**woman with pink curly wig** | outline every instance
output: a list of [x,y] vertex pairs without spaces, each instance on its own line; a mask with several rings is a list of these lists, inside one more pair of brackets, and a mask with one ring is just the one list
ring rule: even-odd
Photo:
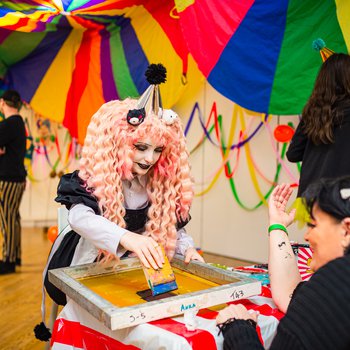
[[[137,100],[127,99],[123,101],[112,101],[102,106],[92,119],[88,128],[80,162],[79,174],[74,173],[73,180],[77,176],[87,192],[96,199],[100,216],[96,216],[93,210],[83,203],[76,203],[69,211],[69,221],[72,228],[82,236],[91,236],[93,231],[86,221],[96,220],[96,232],[93,233],[97,248],[113,255],[123,255],[126,250],[134,252],[146,267],[150,265],[155,268],[162,265],[161,251],[158,247],[162,244],[170,260],[176,252],[185,255],[187,261],[194,259],[202,260],[194,248],[192,239],[187,235],[182,227],[189,221],[189,211],[193,196],[193,187],[188,160],[188,153],[180,120],[173,111],[161,111],[167,118],[161,118],[153,113],[148,113],[141,125],[135,126],[127,122],[126,116],[129,110],[136,108]],[[105,245],[106,237],[97,238],[105,222],[113,237],[111,246]],[[133,216],[132,210],[138,210],[138,219],[130,220]],[[73,175],[65,175],[71,183]],[[67,180],[63,178],[63,183]]]
[[[64,175],[60,181],[56,201],[66,206],[69,210],[68,221],[72,230],[58,236],[53,246],[45,272],[45,288],[52,299],[59,305],[66,305],[58,318],[78,322],[84,312],[72,299],[67,302],[65,294],[48,281],[47,271],[58,267],[78,265],[113,258],[125,258],[131,253],[137,256],[145,267],[162,268],[164,261],[162,246],[170,261],[176,253],[184,256],[187,263],[191,260],[204,261],[194,247],[193,239],[186,233],[184,227],[190,218],[189,212],[193,197],[193,187],[185,139],[180,120],[174,111],[161,109],[158,84],[165,81],[165,68],[160,65],[151,65],[154,69],[146,72],[147,80],[151,85],[139,100],[128,98],[122,101],[116,100],[104,104],[91,119],[84,144],[79,169],[71,174]],[[51,335],[45,325],[43,322],[35,328],[36,337],[42,340],[48,340]]]
[[[156,72],[147,77],[151,85],[139,100],[129,98],[107,102],[93,116],[88,127],[78,171],[63,176],[58,187],[58,194],[56,201],[66,206],[69,210],[68,218],[72,231],[60,246],[76,246],[70,253],[72,260],[67,262],[68,266],[92,262],[101,258],[126,257],[131,252],[139,258],[145,267],[160,268],[163,263],[162,246],[170,260],[177,253],[185,256],[185,263],[193,259],[204,261],[197,252],[192,239],[183,228],[190,219],[189,212],[193,197],[193,187],[185,138],[180,119],[172,110],[164,110],[154,102],[160,100],[157,84],[166,80],[159,72],[159,65],[154,65]],[[56,303],[65,304],[65,296],[49,283],[48,278],[45,285],[50,296],[55,300],[49,288],[62,295],[62,300]],[[53,265],[57,259],[53,257],[48,265],[48,270],[58,267]],[[161,70],[166,68],[160,65]]]
[[[192,238],[186,233],[184,227],[190,218],[189,212],[193,197],[193,186],[188,159],[188,153],[180,119],[174,111],[161,109],[158,84],[165,81],[165,68],[160,65],[151,65],[146,73],[147,80],[151,85],[138,100],[128,98],[122,101],[112,101],[103,105],[91,119],[83,147],[79,170],[63,176],[60,181],[56,201],[66,206],[69,211],[68,220],[72,231],[60,234],[54,242],[44,274],[45,278],[44,285],[48,294],[58,305],[65,305],[55,324],[52,344],[62,330],[66,337],[65,344],[69,346],[67,336],[74,333],[72,345],[76,339],[76,328],[77,322],[94,329],[104,330],[107,335],[108,331],[102,324],[96,325],[96,320],[72,300],[67,300],[65,294],[49,282],[47,271],[54,268],[78,265],[113,258],[125,258],[131,253],[137,256],[145,267],[162,268],[164,261],[162,246],[170,261],[175,253],[183,255],[187,264],[191,260],[204,261],[195,248]],[[45,326],[43,313],[43,322],[35,327],[34,332],[38,339],[48,341],[51,336],[49,329]]]

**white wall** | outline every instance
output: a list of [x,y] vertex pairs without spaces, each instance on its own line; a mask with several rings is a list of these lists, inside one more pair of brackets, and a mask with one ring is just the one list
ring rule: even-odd
[[[244,210],[237,203],[231,191],[229,182],[223,172],[214,186],[206,195],[195,197],[191,213],[192,219],[188,226],[188,232],[194,237],[196,244],[205,251],[246,260],[262,262],[267,262],[267,209],[265,205],[253,211]],[[58,178],[50,179],[49,174],[50,170],[44,156],[40,155],[38,159],[34,159],[34,174],[41,180],[37,182],[29,182],[24,197],[21,207],[21,212],[23,225],[38,226],[50,226],[56,223],[58,206],[54,201],[56,194]],[[218,111],[223,117],[225,136],[227,142],[233,112],[234,104],[219,94],[207,83],[203,83],[202,88],[196,91],[186,94],[177,104],[174,108],[182,118],[185,126],[196,100],[202,110],[204,119],[207,120],[212,104],[216,101]],[[204,180],[212,179],[212,175],[221,163],[220,149],[206,141],[191,157],[192,170],[196,183],[196,193],[206,188],[209,183],[201,184]],[[264,126],[248,144],[253,158],[261,171],[269,180],[273,180],[276,169],[276,155],[271,145],[271,139]],[[249,172],[247,159],[244,146],[240,153],[240,161],[234,177],[239,196],[243,203],[249,207],[253,207],[260,201]],[[197,114],[188,134],[188,146],[190,150],[197,144],[203,134]],[[248,135],[261,122],[261,115],[245,112],[244,117]],[[269,124],[273,130],[278,123],[285,124],[291,121],[296,125],[298,121],[298,116],[282,117],[273,116]],[[301,242],[303,233],[295,227],[289,230],[291,239]],[[257,180],[263,194],[267,192],[270,185],[261,178],[255,169]],[[280,182],[292,182],[286,171],[281,169]],[[237,143],[239,130],[243,129],[242,124],[238,119],[233,143]],[[285,162],[297,180],[298,176],[296,165]],[[65,133],[64,129],[57,129],[62,146]],[[55,161],[55,149],[49,156]],[[236,150],[230,164],[235,164]],[[76,164],[69,166],[70,171],[75,170]],[[280,146],[274,141],[275,147]]]
[[[206,195],[195,198],[191,212],[192,219],[188,226],[188,230],[193,236],[197,244],[205,251],[246,260],[262,262],[267,262],[267,207],[264,205],[253,211],[244,210],[239,206],[232,193],[229,182],[222,173],[217,183]],[[199,101],[205,120],[207,120],[213,103],[217,103],[218,113],[223,116],[225,128],[225,138],[228,139],[234,104],[216,92],[209,84],[205,84],[202,90],[188,100],[183,100],[175,108],[186,124],[195,101]],[[208,186],[200,184],[221,165],[220,150],[207,141],[204,146],[191,156],[192,171],[196,182],[196,193]],[[268,179],[273,180],[276,169],[276,155],[271,145],[271,139],[267,131],[263,126],[258,133],[248,144],[253,158],[262,172]],[[248,168],[246,154],[243,146],[240,153],[240,161],[234,179],[239,196],[243,203],[249,207],[254,207],[260,200],[255,190]],[[203,133],[197,117],[188,135],[188,144],[190,151],[197,143]],[[285,125],[291,120],[296,126],[298,122],[298,116],[274,116],[269,123],[273,131],[278,122]],[[260,116],[246,113],[244,117],[246,128],[251,122],[251,131],[262,121]],[[290,229],[290,238],[299,242],[303,242],[303,232],[294,227]],[[262,194],[266,194],[270,187],[255,171]],[[286,165],[297,180],[299,178],[296,165],[286,161]],[[279,182],[293,182],[290,176],[282,168]],[[235,143],[237,143],[239,130],[243,127],[237,120]],[[236,151],[230,163],[235,164]],[[273,142],[276,147],[280,147],[277,142]]]

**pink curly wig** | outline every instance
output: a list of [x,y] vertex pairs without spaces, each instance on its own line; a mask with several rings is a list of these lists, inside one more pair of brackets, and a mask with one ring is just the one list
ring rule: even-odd
[[122,101],[116,100],[104,104],[92,118],[88,127],[81,158],[79,175],[98,200],[101,211],[105,217],[122,227],[126,226],[124,219],[125,213],[122,180],[132,180],[133,176],[132,172],[134,149],[135,142],[149,137],[156,144],[162,145],[164,148],[158,161],[148,173],[147,189],[150,205],[148,212],[148,221],[146,225],[145,234],[150,236],[165,247],[166,252],[169,258],[173,258],[177,238],[176,223],[181,220],[187,220],[193,197],[193,182],[191,177],[185,138],[180,119],[176,118],[172,125],[166,125],[164,121],[154,114],[148,113],[143,123],[138,126],[133,126],[127,123],[126,116],[129,110],[135,108],[137,101],[129,98]]

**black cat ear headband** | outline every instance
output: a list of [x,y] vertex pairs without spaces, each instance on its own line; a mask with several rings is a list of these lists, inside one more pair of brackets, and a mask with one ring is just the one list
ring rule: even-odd
[[144,121],[146,114],[152,112],[156,115],[159,115],[160,118],[164,120],[167,125],[171,125],[177,117],[176,113],[170,110],[163,110],[162,105],[159,89],[159,84],[166,82],[166,68],[161,64],[151,64],[147,69],[145,73],[146,79],[150,85],[142,95],[139,99],[135,109],[129,110],[127,116],[127,122],[134,126],[140,125]]

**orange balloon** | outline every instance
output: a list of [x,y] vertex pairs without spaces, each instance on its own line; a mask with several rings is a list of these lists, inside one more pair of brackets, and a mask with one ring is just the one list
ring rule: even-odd
[[294,134],[294,130],[291,126],[287,125],[279,125],[275,128],[274,132],[274,136],[276,141],[284,143],[287,142],[289,142],[292,138]]
[[52,242],[54,242],[58,235],[58,227],[56,226],[51,226],[48,230],[48,239]]

